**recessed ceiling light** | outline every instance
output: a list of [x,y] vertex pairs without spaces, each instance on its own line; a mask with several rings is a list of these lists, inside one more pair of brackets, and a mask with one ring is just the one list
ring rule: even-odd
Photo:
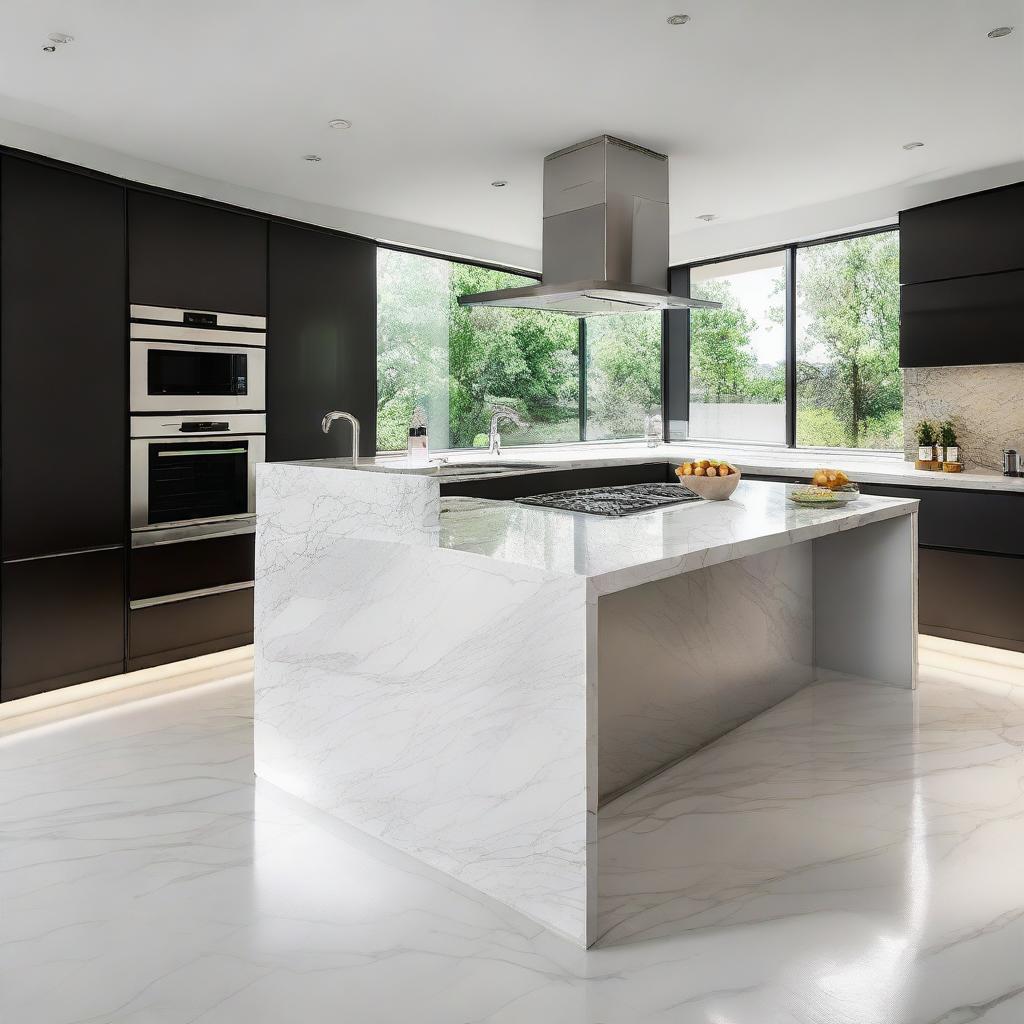
[[1000,38],[1010,35],[1013,30],[1013,26],[1002,26],[993,29],[987,33],[987,37],[991,39]]
[[55,52],[59,47],[73,42],[73,36],[59,32],[55,32],[48,35],[48,44],[43,46],[43,51],[49,53]]
[[499,179],[491,182],[491,186],[495,188],[503,188],[508,186],[509,182],[503,179]]
[[347,129],[352,126],[352,122],[348,120],[339,118],[335,118],[328,122],[328,126],[333,129]]
[[717,215],[713,213],[704,213],[706,214],[697,215],[696,219],[703,221],[707,223],[717,219]]
[[912,141],[914,142],[909,142],[902,145],[902,149],[907,150],[907,151],[919,148],[923,148],[924,143],[919,141]]
[[691,20],[689,15],[685,14],[677,14],[671,16],[666,19],[668,24],[673,25],[683,25],[687,23]]
[[307,154],[303,156],[303,160],[312,163],[321,162],[322,158],[320,155],[314,154]]

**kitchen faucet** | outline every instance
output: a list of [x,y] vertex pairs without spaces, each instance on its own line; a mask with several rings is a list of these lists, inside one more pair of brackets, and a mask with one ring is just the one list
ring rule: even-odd
[[352,429],[352,465],[358,465],[360,426],[358,419],[350,413],[341,411],[331,411],[323,417],[321,425],[323,433],[328,434],[334,421],[340,419],[344,419],[350,422]]
[[501,455],[501,438],[498,429],[499,420],[507,419],[521,428],[529,427],[529,423],[525,422],[514,409],[506,406],[494,406],[494,411],[490,421],[488,438],[490,455]]

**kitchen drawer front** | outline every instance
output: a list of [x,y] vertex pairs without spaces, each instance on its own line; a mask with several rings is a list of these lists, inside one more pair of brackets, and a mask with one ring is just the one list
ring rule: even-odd
[[663,461],[649,464],[560,470],[477,481],[453,482],[442,482],[439,488],[442,496],[470,496],[498,500],[507,500],[570,489],[621,485],[639,483],[654,483],[675,482],[673,467]]
[[920,546],[989,553],[1024,556],[1024,494],[864,484],[861,489],[864,493],[920,500],[919,541]]
[[128,621],[128,669],[132,670],[154,666],[251,643],[253,636],[253,588],[245,588],[130,609]]
[[1015,650],[1024,651],[1024,559],[1013,557],[944,550],[922,549],[919,553],[919,620],[922,633]]
[[[934,487],[911,487],[865,483],[858,486],[866,494],[919,500],[919,546],[1007,555],[1024,556],[1024,494]],[[807,477],[755,476],[748,474],[747,478],[789,483],[807,483]]]
[[3,563],[2,572],[2,672],[0,676],[0,699],[6,701],[124,672],[125,647],[124,548],[115,548]]
[[134,601],[252,581],[254,577],[254,553],[255,533],[244,534],[131,549],[129,564],[129,599]]

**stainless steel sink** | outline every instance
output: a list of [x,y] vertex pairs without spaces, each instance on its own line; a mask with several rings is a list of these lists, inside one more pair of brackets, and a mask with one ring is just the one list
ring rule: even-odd
[[499,463],[493,462],[482,463],[474,462],[450,463],[435,467],[435,474],[443,477],[458,476],[487,476],[535,470],[554,468],[546,464],[508,461]]

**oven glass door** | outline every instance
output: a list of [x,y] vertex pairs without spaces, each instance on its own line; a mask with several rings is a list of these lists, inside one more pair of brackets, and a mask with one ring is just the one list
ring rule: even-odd
[[189,345],[166,342],[134,340],[130,344],[130,405],[132,413],[161,412],[263,410],[265,406],[265,350],[258,348],[217,345]]
[[220,350],[208,351],[153,347],[147,352],[147,393],[151,396],[181,396],[234,397],[248,395],[247,354]]
[[249,438],[225,437],[206,441],[159,440],[148,443],[148,525],[244,515],[250,511],[249,465]]

